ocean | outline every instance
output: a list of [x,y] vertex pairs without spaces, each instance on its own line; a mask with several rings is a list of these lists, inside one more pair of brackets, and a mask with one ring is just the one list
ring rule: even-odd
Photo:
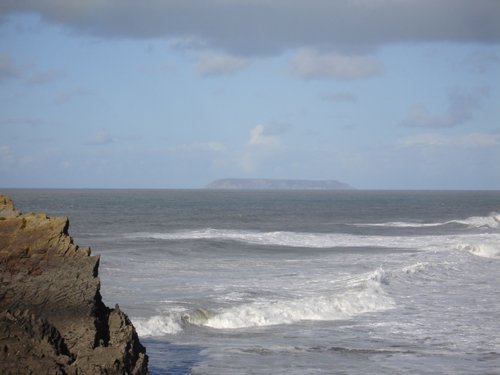
[[100,275],[104,302],[109,306],[119,305],[131,318],[149,355],[151,374],[500,374],[500,192],[364,191],[226,191],[204,190],[40,190],[2,189],[23,212],[43,211],[52,216],[62,215],[70,217],[70,234],[79,246],[90,246],[94,254],[101,254]]

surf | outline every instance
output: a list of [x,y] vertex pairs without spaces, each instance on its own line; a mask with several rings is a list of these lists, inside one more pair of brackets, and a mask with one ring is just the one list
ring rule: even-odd
[[181,312],[168,312],[145,319],[141,318],[134,320],[134,324],[140,336],[159,336],[179,334],[189,326],[220,330],[250,329],[260,327],[292,324],[303,321],[323,321],[346,320],[365,313],[375,313],[394,308],[396,304],[383,288],[389,283],[388,276],[381,267],[371,272],[352,277],[344,285],[344,290],[335,289],[330,293],[323,293],[319,295],[310,295],[297,298],[256,298],[254,301],[233,306],[214,309],[201,307]]
[[425,235],[408,236],[392,235],[358,235],[343,233],[316,233],[277,231],[271,232],[206,228],[208,229],[177,231],[168,233],[147,232],[130,234],[130,238],[137,239],[152,239],[162,241],[182,241],[191,240],[200,241],[204,240],[211,241],[233,241],[258,246],[269,246],[316,249],[339,248],[354,248],[358,247],[373,248],[388,248],[402,250],[426,251],[433,250],[453,250],[465,243],[481,243],[486,239],[494,243],[500,244],[500,233],[488,233]]
[[497,244],[489,243],[474,243],[476,244],[471,244],[459,245],[458,248],[462,250],[466,251],[473,255],[485,258],[496,259],[500,259],[500,244],[496,243]]
[[488,228],[495,229],[500,228],[500,213],[493,212],[486,216],[472,216],[465,219],[457,219],[440,222],[428,223],[412,222],[398,221],[378,223],[366,223],[354,224],[355,226],[366,227],[377,227],[400,228],[424,228],[445,226],[449,225],[456,224],[470,228]]

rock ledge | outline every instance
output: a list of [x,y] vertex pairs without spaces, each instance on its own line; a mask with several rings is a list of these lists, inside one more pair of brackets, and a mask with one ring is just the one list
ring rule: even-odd
[[0,196],[0,374],[128,374],[137,375],[148,374],[148,357],[130,320],[117,306],[113,309],[107,307],[102,301],[98,276],[99,256],[91,256],[90,248],[79,248],[68,234],[69,220],[65,217],[48,217],[42,213],[23,214],[15,209],[13,202],[4,195]]

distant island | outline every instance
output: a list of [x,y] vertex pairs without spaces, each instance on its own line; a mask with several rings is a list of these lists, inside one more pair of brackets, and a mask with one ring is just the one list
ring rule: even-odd
[[353,190],[353,187],[345,183],[334,180],[306,180],[284,179],[242,179],[236,178],[234,179],[221,179],[213,181],[206,186],[207,189],[249,190]]

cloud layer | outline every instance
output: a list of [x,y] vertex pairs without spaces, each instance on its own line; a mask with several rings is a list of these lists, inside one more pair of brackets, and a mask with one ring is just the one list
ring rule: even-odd
[[455,88],[450,90],[448,94],[449,105],[447,111],[441,114],[431,114],[424,105],[417,105],[413,107],[403,122],[403,126],[426,128],[448,128],[460,125],[472,119],[474,113],[480,106],[482,99],[488,96],[490,91],[488,87],[482,87],[470,90],[467,90]]
[[342,0],[338,1],[322,0],[276,0],[272,2],[260,0],[229,1],[225,0],[207,0],[202,2],[193,0],[151,0],[146,3],[129,0],[97,0],[76,2],[64,0],[5,0],[0,3],[0,16],[18,12],[34,13],[49,21],[83,33],[104,37],[133,38],[146,38],[157,37],[198,39],[212,47],[217,47],[237,55],[270,55],[305,46],[317,46],[341,48],[365,48],[389,43],[442,41],[500,43],[499,1],[483,0],[421,0],[417,1],[397,0]]
[[375,60],[371,58],[363,56],[346,56],[333,53],[320,53],[315,50],[308,49],[299,51],[295,57],[291,60],[291,70],[294,75],[300,78],[309,79],[335,78],[341,80],[352,80],[366,78],[377,75],[382,72],[382,65]]
[[204,52],[201,56],[196,67],[199,75],[203,77],[216,76],[224,75],[233,73],[244,68],[249,64],[248,60],[229,55],[230,54],[218,54],[211,52]]

